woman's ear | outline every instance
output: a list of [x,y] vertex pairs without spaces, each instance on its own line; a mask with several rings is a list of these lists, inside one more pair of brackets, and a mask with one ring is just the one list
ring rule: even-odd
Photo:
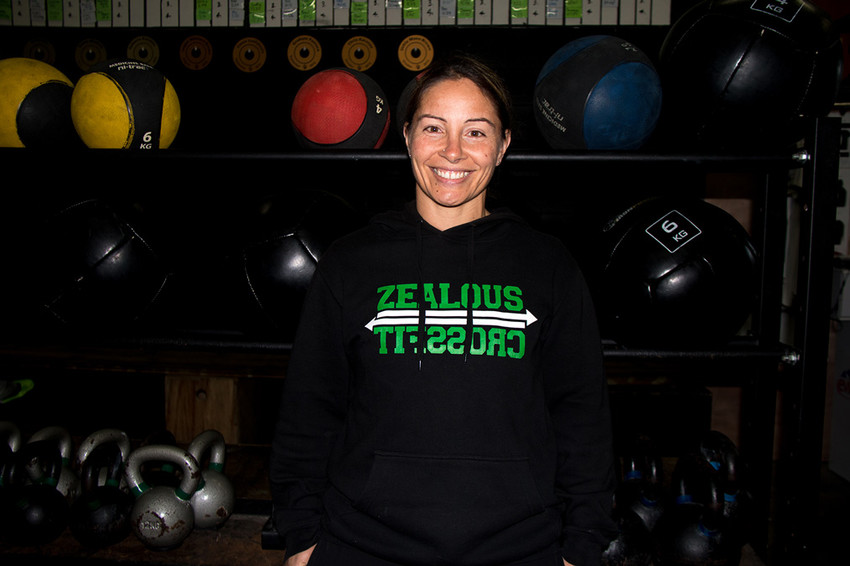
[[500,165],[510,144],[511,140],[511,130],[506,129],[503,136],[502,145],[496,164],[497,166]]
[[410,123],[409,122],[405,122],[402,129],[402,132],[406,148],[407,148],[408,154],[410,153],[408,135],[408,131]]

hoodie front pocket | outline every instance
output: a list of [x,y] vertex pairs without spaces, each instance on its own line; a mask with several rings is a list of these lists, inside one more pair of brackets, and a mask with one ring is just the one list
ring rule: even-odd
[[492,537],[544,512],[544,505],[532,477],[527,458],[438,457],[381,452],[376,453],[372,471],[362,497],[356,504],[357,508],[393,530],[450,552],[476,546]]

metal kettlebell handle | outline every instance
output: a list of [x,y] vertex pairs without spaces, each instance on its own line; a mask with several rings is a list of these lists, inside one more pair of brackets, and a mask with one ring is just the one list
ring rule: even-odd
[[11,452],[17,452],[21,446],[22,438],[20,431],[14,423],[10,421],[0,421],[0,438],[5,438]]
[[226,444],[223,436],[218,430],[210,429],[203,432],[196,436],[189,445],[187,449],[195,458],[198,462],[202,461],[205,454],[209,451],[209,461],[208,468],[219,472],[223,472],[226,452]]
[[125,470],[125,475],[132,493],[137,498],[152,488],[145,482],[141,472],[141,466],[144,462],[152,460],[165,461],[173,463],[180,467],[183,472],[179,485],[173,489],[178,498],[188,501],[196,490],[201,478],[200,465],[191,453],[176,446],[164,445],[150,445],[140,447],[129,454]]
[[126,463],[131,451],[131,447],[129,437],[124,431],[117,429],[102,429],[92,433],[81,442],[77,454],[77,462],[81,465],[85,462],[93,450],[100,445],[107,443],[114,443],[118,445],[121,455],[122,461]]
[[28,442],[34,442],[51,439],[55,440],[58,444],[63,464],[67,465],[70,463],[73,452],[73,443],[70,434],[65,428],[58,426],[48,426],[34,433]]

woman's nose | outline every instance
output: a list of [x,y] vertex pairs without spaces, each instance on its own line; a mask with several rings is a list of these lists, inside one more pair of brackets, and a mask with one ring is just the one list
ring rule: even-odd
[[463,148],[462,141],[456,136],[447,136],[445,146],[442,152],[443,156],[450,161],[455,162],[463,157]]

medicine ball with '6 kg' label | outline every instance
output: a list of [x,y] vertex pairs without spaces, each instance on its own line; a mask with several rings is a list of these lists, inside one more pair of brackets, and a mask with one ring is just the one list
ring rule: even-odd
[[719,207],[699,199],[678,199],[659,197],[637,203],[608,223],[603,230],[604,244],[599,266],[599,283],[595,286],[602,327],[607,334],[624,344],[658,347],[700,347],[726,343],[741,329],[752,308],[756,287],[757,252],[748,234],[735,218]]
[[75,129],[85,144],[91,148],[132,149],[138,150],[168,148],[174,140],[178,131],[181,117],[179,99],[171,83],[160,71],[146,64],[128,59],[107,61],[95,66],[78,80],[71,99],[71,113]]

